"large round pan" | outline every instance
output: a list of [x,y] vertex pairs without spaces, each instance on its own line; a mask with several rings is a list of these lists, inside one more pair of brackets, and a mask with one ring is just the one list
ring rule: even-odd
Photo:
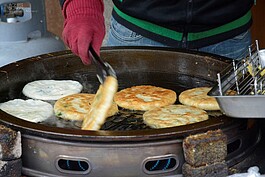
[[[229,62],[227,59],[219,56],[193,51],[178,50],[166,48],[140,47],[139,48],[133,47],[117,47],[113,48],[102,48],[101,55],[103,59],[112,65],[117,74],[120,89],[136,85],[150,84],[175,90],[178,94],[185,89],[201,86],[213,86],[216,80],[216,74],[226,67]],[[82,64],[80,59],[69,51],[62,51],[43,55],[19,61],[0,68],[0,102],[4,102],[13,99],[22,97],[22,90],[25,84],[29,82],[41,79],[69,79],[76,80],[82,83],[84,87],[84,92],[95,93],[99,85],[96,75],[95,65],[86,66]],[[48,126],[24,121],[0,111],[0,122],[16,130],[20,131],[24,134],[30,134],[55,139],[68,139],[80,141],[132,141],[149,140],[181,137],[198,132],[224,127],[227,125],[234,125],[242,123],[239,119],[235,120],[229,118],[223,115],[213,116],[206,121],[189,125],[170,128],[160,129],[124,131],[84,131],[76,129],[61,128]]]

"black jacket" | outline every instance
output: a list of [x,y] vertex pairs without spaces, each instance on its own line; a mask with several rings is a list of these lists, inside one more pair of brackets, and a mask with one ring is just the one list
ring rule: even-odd
[[61,6],[62,7],[65,1],[66,0],[59,0],[59,2]]
[[253,0],[113,0],[114,6],[113,16],[117,21],[130,29],[144,36],[173,47],[190,48],[198,48],[210,45],[233,37],[245,31],[250,28],[252,21],[250,10],[254,2]]
[[[233,37],[249,29],[252,23],[251,12],[250,10],[255,0],[113,0],[114,5],[113,16],[118,22],[130,29],[144,36],[173,47],[188,48],[198,48],[210,45]],[[63,5],[64,0],[60,0]]]

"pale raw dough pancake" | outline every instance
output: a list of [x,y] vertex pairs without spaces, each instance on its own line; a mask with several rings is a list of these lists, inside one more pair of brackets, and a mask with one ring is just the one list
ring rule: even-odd
[[159,107],[174,104],[177,98],[177,94],[172,90],[164,88],[148,85],[141,85],[139,86],[135,86],[128,88],[122,90],[116,93],[114,100],[120,107],[131,110],[140,110],[145,111]]
[[199,122],[204,121],[208,119],[208,115],[207,112],[201,109],[194,107],[179,104],[177,105],[170,105],[150,110],[144,113],[143,116],[144,123],[153,128],[165,128],[179,126],[186,125]]
[[117,91],[118,87],[118,83],[117,79],[111,76],[107,76],[103,84],[101,85],[100,86],[93,101],[89,112],[82,124],[82,130],[99,130],[104,123],[107,117],[109,109],[110,109],[113,103],[113,99],[115,94]]
[[180,93],[179,98],[179,102],[185,105],[193,106],[199,108],[206,110],[220,110],[219,104],[218,103],[214,97],[210,96],[207,95],[207,94],[211,89],[211,87],[196,87],[198,88],[189,89],[184,91]]
[[28,97],[33,99],[44,100],[57,100],[65,96],[73,94],[79,93],[82,91],[83,87],[78,81],[68,80],[38,80],[29,83],[25,85],[22,91],[24,95]]
[[[71,120],[76,120],[83,121],[84,119],[88,114],[92,103],[95,97],[95,94],[79,93],[80,94],[75,94],[64,97],[56,101],[54,105],[54,111],[56,116],[64,119]],[[118,108],[117,104],[113,102],[107,114],[107,118],[108,117],[112,116],[118,112]]]
[[39,100],[27,99],[29,100],[15,99],[2,103],[0,103],[0,109],[9,114],[18,118],[28,121],[38,123],[36,122],[41,122],[53,116],[53,109],[52,105],[46,102]]

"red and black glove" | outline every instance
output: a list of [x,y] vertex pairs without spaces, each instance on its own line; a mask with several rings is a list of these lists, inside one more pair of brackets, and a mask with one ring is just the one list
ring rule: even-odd
[[75,54],[79,56],[84,64],[90,64],[91,60],[87,54],[90,44],[99,55],[100,53],[100,48],[102,44],[105,34],[105,23],[103,14],[104,10],[103,0],[65,0],[63,7],[63,14],[65,19],[64,23],[64,27],[62,35],[64,41],[72,51]]

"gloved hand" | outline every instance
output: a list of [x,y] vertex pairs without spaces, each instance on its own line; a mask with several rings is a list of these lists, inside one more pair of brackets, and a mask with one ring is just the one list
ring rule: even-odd
[[87,52],[90,45],[94,48],[98,55],[100,54],[100,48],[105,35],[105,29],[104,18],[103,14],[104,8],[102,0],[66,0],[63,7],[63,14],[65,19],[63,31],[62,36],[64,41],[72,51],[75,54],[79,56],[84,64],[90,64],[91,60],[88,55]]

